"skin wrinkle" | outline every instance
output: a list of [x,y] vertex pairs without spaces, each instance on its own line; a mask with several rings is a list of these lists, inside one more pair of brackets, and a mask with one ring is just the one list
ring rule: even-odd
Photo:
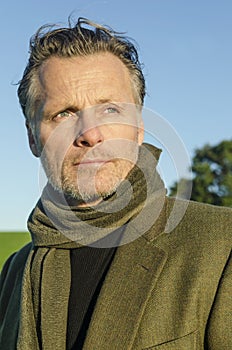
[[[51,113],[55,114],[54,108],[57,108],[57,102],[63,107],[67,107],[71,106],[79,111],[93,106],[91,101],[95,100],[95,105],[102,103],[105,99],[103,95],[101,98],[101,91],[96,92],[94,89],[90,89],[93,79],[97,81],[99,86],[103,86],[106,82],[104,77],[102,75],[102,68],[96,69],[94,71],[94,75],[87,71],[81,74],[82,78],[81,81],[71,75],[66,77],[60,84],[63,88],[55,92],[54,88],[48,91],[46,89],[47,81],[46,76],[44,73],[48,64],[49,64],[51,60],[59,60],[60,68],[65,67],[68,61],[75,64],[75,58],[67,58],[63,60],[55,57],[44,62],[39,71],[39,81],[45,100],[50,98],[54,100],[54,106],[49,101],[49,109],[47,109],[47,105],[43,103],[42,117],[46,119]],[[85,57],[79,57],[78,60],[84,64],[88,60],[96,61],[99,54]],[[118,85],[118,79],[109,74],[108,78],[112,87],[114,84]],[[73,101],[70,101],[70,95],[64,93],[70,89],[76,90],[76,94],[73,94]],[[125,84],[127,83],[128,73],[125,67],[123,67],[123,79]],[[130,98],[130,102],[135,103],[134,95],[132,86],[131,85]],[[56,78],[56,89],[60,78],[58,69],[57,72],[53,73]],[[109,92],[109,96],[108,100],[118,99],[116,95]],[[106,58],[109,56],[116,58],[111,54],[107,53],[103,53],[99,56]],[[60,94],[57,100],[54,96]],[[121,66],[124,64],[118,60]],[[120,99],[120,91],[118,95]],[[63,96],[62,100],[59,99]],[[59,113],[59,110],[55,111]]]

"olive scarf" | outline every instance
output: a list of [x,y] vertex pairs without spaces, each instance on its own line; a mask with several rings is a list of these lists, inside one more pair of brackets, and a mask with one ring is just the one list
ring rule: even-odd
[[107,239],[112,233],[117,232],[117,228],[132,223],[133,229],[127,230],[117,245],[125,244],[131,242],[148,229],[155,222],[154,211],[151,207],[155,197],[160,204],[157,217],[161,209],[166,192],[162,181],[156,170],[156,164],[161,150],[144,143],[140,148],[137,164],[128,175],[126,180],[121,183],[115,194],[95,207],[82,209],[68,206],[64,198],[57,199],[57,195],[50,185],[46,186],[39,201],[28,220],[28,227],[32,237],[33,247],[28,257],[23,276],[21,298],[20,320],[17,346],[17,350],[38,350],[42,348],[48,350],[66,350],[66,339],[69,295],[71,282],[70,249],[76,248],[86,244],[96,246],[111,246],[113,241]]

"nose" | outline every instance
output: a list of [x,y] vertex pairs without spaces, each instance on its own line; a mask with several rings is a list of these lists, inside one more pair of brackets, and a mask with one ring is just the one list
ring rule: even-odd
[[90,115],[86,116],[84,112],[81,117],[81,129],[80,129],[76,139],[75,142],[78,147],[93,147],[98,144],[103,142],[104,138],[99,126],[95,121],[94,119],[95,119],[92,113],[91,112],[91,117]]

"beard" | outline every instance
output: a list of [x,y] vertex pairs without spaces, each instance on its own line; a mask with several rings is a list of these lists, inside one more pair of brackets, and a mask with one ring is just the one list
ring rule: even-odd
[[[104,199],[115,193],[119,185],[126,177],[137,161],[139,147],[137,142],[131,142],[129,147],[120,147],[120,151],[108,152],[98,151],[97,148],[89,151],[82,156],[80,161],[76,162],[76,157],[68,153],[64,158],[63,162],[58,165],[59,161],[55,162],[53,161],[58,158],[53,156],[48,152],[44,152],[42,164],[49,182],[55,190],[67,197],[74,199],[80,202],[90,203],[100,199]],[[85,163],[85,158],[98,159],[103,159],[102,162]]]
[[64,165],[62,173],[62,190],[64,193],[72,198],[80,200],[85,202],[89,202],[97,200],[100,198],[104,199],[108,197],[113,194],[132,168],[133,164],[129,162],[124,160],[115,159],[105,163],[97,167],[93,165],[86,166],[79,165],[75,171],[69,171],[70,167]]

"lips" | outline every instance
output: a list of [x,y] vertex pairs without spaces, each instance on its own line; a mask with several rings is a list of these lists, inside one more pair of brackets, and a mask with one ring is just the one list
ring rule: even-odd
[[98,164],[100,165],[108,162],[108,161],[100,159],[84,159],[86,160],[74,163],[75,166],[86,165],[98,165]]

